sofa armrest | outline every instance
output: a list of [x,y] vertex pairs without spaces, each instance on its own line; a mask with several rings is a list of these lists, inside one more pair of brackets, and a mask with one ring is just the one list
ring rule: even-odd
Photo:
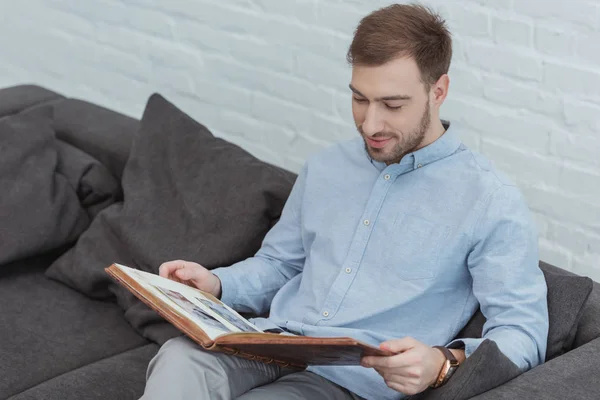
[[588,343],[537,367],[496,388],[472,398],[479,400],[503,400],[523,398],[552,400],[575,399],[600,399],[600,382],[597,377],[600,370],[600,338],[596,338]]

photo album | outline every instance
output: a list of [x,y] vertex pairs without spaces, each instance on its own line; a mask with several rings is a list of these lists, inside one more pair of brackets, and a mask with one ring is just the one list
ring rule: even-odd
[[348,337],[313,337],[294,335],[286,332],[281,334],[262,331],[244,317],[212,295],[187,285],[146,272],[115,263],[105,269],[110,276],[190,338],[208,351],[218,351],[233,355],[268,363],[275,363],[283,367],[302,369],[309,365],[359,365],[361,357],[367,355],[390,355],[391,353],[370,345]]

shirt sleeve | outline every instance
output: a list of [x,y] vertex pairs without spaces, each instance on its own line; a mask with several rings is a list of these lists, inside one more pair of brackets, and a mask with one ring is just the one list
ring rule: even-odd
[[496,190],[490,197],[483,209],[473,233],[473,245],[467,260],[468,266],[473,282],[473,293],[479,302],[482,313],[486,318],[481,339],[455,339],[447,347],[456,347],[462,344],[465,349],[465,354],[468,358],[486,338],[495,341],[500,351],[521,369],[526,370],[544,362],[548,332],[547,287],[543,273],[539,267],[538,243],[537,232],[527,206],[516,186],[504,185]]
[[305,183],[307,166],[305,164],[296,181],[282,211],[280,219],[266,235],[259,251],[252,257],[228,267],[218,268],[211,271],[221,279],[222,293],[221,300],[239,312],[248,312],[259,315],[269,310],[272,299],[283,285],[303,270],[305,259],[305,254],[301,232],[301,208]]

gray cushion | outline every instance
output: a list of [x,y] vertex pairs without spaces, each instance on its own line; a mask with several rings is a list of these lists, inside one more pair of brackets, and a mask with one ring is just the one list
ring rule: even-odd
[[61,159],[52,127],[53,121],[50,107],[29,113],[14,115],[0,119],[0,187],[3,191],[0,200],[0,265],[5,263],[53,249],[75,240],[90,223],[90,219],[80,202],[73,182],[61,171]]
[[428,389],[424,392],[411,398],[422,400],[458,400],[467,399],[496,387],[519,375],[521,372],[518,367],[503,354],[498,348],[495,342],[488,340],[484,340],[477,349],[456,371],[448,383],[441,387],[436,389]]
[[[61,284],[47,279],[43,272],[55,256],[49,253],[41,257],[24,260],[5,265],[0,270],[0,298],[2,305],[0,316],[0,398],[4,399],[36,385],[86,365],[144,345],[149,344],[131,328],[123,317],[123,312],[116,304],[92,300]],[[44,398],[65,398],[52,396]]]
[[111,298],[116,294],[119,302],[127,311],[126,316],[144,335],[158,342],[164,341],[173,331],[167,335],[153,336],[148,329],[158,318],[146,312],[142,306],[110,279],[103,269],[112,263],[116,262],[156,273],[161,263],[173,259],[193,260],[211,268],[229,265],[253,255],[259,248],[265,234],[279,216],[295,179],[295,175],[263,162],[233,144],[215,137],[203,126],[179,110],[159,95],[153,95],[149,100],[123,176],[124,202],[112,205],[98,214],[89,229],[81,235],[76,246],[53,264],[47,271],[49,276],[95,298]]
[[[592,290],[593,282],[590,278],[562,272],[557,268],[541,262],[548,289],[549,330],[547,344],[546,360],[550,360],[570,350],[573,346],[580,319],[583,313],[584,307]],[[457,338],[480,338],[486,318],[478,310],[475,315],[457,336]]]
[[120,181],[130,150],[133,136],[139,126],[139,121],[130,117],[85,101],[74,99],[67,99],[54,104],[54,128],[58,138],[84,151],[105,165],[116,178]]
[[33,107],[63,99],[64,97],[54,92],[38,86],[32,85],[19,85],[14,87],[2,88],[0,91],[0,116],[15,114],[20,112],[28,108]]
[[600,383],[598,379],[600,368],[600,337],[580,347],[531,370],[496,388],[473,398],[479,400],[503,400],[526,399],[561,400],[569,399],[578,400],[593,400],[600,399]]
[[101,210],[114,203],[122,197],[120,183],[111,174],[105,166],[83,151],[67,143],[60,140],[56,140],[56,148],[58,155],[58,161],[57,171],[66,178],[69,183],[76,193],[80,203],[87,213],[91,221]]
[[89,400],[128,400],[139,399],[143,393],[145,385],[145,376],[148,364],[159,348],[153,343],[148,345],[138,348],[92,363],[51,379],[10,398],[10,400],[34,400],[45,399],[78,400],[84,399]]

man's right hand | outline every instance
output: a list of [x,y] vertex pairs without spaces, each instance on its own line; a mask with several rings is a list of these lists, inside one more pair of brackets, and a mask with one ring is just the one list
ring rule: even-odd
[[221,283],[219,278],[207,269],[196,263],[180,260],[165,262],[159,268],[159,276],[176,281],[209,293],[218,298],[221,296]]

